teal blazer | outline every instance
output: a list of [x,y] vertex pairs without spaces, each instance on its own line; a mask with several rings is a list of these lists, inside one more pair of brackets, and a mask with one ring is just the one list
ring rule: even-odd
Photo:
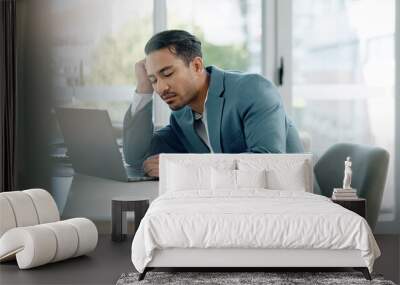
[[[261,75],[235,72],[229,72],[211,66],[206,69],[210,76],[210,81],[206,105],[208,130],[210,143],[215,153],[294,153],[303,152],[303,148],[297,131],[295,127],[286,115],[281,98],[275,86]],[[186,106],[177,111],[173,111],[170,117],[170,124],[163,128],[153,133],[152,118],[152,104],[148,103],[143,109],[132,116],[129,108],[125,116],[123,132],[125,158],[128,163],[134,163],[144,159],[148,156],[159,153],[209,153],[210,151],[194,130],[194,116],[190,107]]]

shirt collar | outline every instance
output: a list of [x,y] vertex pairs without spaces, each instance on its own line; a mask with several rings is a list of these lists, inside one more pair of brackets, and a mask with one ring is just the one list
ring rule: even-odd
[[196,120],[202,119],[203,115],[194,111],[193,112],[195,121]]

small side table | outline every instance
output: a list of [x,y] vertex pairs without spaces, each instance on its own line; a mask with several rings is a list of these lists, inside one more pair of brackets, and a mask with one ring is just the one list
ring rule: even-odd
[[347,209],[352,211],[356,213],[364,218],[366,218],[366,199],[362,198],[356,198],[354,199],[331,199],[333,202],[338,204]]
[[126,218],[126,212],[133,211],[134,213],[135,232],[133,233],[134,235],[139,226],[140,222],[144,216],[149,206],[149,198],[142,198],[132,197],[126,196],[128,197],[116,197],[112,199],[112,241],[122,241],[126,239],[126,234],[123,233],[123,228],[125,228],[127,223]]

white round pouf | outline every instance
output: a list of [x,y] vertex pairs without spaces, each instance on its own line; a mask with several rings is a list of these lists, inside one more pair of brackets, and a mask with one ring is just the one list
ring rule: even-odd
[[10,192],[4,192],[0,194],[7,199],[10,203],[11,207],[13,210],[14,215],[17,227],[31,226],[39,223],[38,218],[35,207],[32,200],[29,195],[20,191],[14,191]]
[[32,200],[36,210],[37,216],[38,214],[39,224],[49,223],[59,221],[60,219],[59,211],[55,202],[51,195],[46,191],[42,189],[30,189],[22,191],[22,192],[28,195]]
[[0,260],[7,260],[15,255],[20,269],[26,269],[39,266],[47,263],[54,262],[82,255],[94,250],[97,244],[98,238],[98,233],[94,223],[87,219],[83,218],[76,218],[69,220],[27,227],[14,228],[6,232],[0,239]]
[[59,221],[60,217],[56,203],[50,194],[46,191],[42,189],[29,189],[31,190],[6,192],[0,193],[0,262],[10,260],[16,259],[20,269],[26,269],[82,255],[88,253],[96,248],[98,240],[98,232],[94,223],[86,218],[76,218],[63,221]]
[[10,203],[7,198],[6,198],[1,195],[0,196],[0,220],[1,218],[0,227],[0,237],[6,232],[11,229],[17,227],[14,214]]
[[15,228],[8,231],[2,236],[0,244],[0,258],[9,255],[16,255],[17,262],[20,269],[26,269],[42,265],[51,262],[56,252],[57,246],[56,235],[48,228],[37,226]]
[[85,218],[75,218],[62,221],[69,224],[75,227],[78,233],[79,241],[78,248],[74,256],[74,257],[85,254],[95,249],[97,245],[98,239],[98,232],[95,224],[91,221]]
[[78,248],[78,244],[79,240],[78,234],[74,228],[70,224],[60,221],[62,222],[57,222],[45,224],[43,226],[48,228],[52,230],[52,231],[56,237],[57,243],[57,250],[55,255],[51,262],[56,262],[62,260],[67,259],[74,256]]

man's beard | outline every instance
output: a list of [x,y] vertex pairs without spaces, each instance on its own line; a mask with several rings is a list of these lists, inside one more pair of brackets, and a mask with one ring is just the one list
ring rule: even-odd
[[177,111],[181,109],[187,105],[185,105],[174,107],[169,105],[169,108],[173,111]]
[[191,96],[190,95],[189,100],[185,100],[184,102],[177,106],[173,106],[168,104],[169,108],[173,111],[177,111],[183,108],[188,105],[195,99],[196,95],[195,94]]

